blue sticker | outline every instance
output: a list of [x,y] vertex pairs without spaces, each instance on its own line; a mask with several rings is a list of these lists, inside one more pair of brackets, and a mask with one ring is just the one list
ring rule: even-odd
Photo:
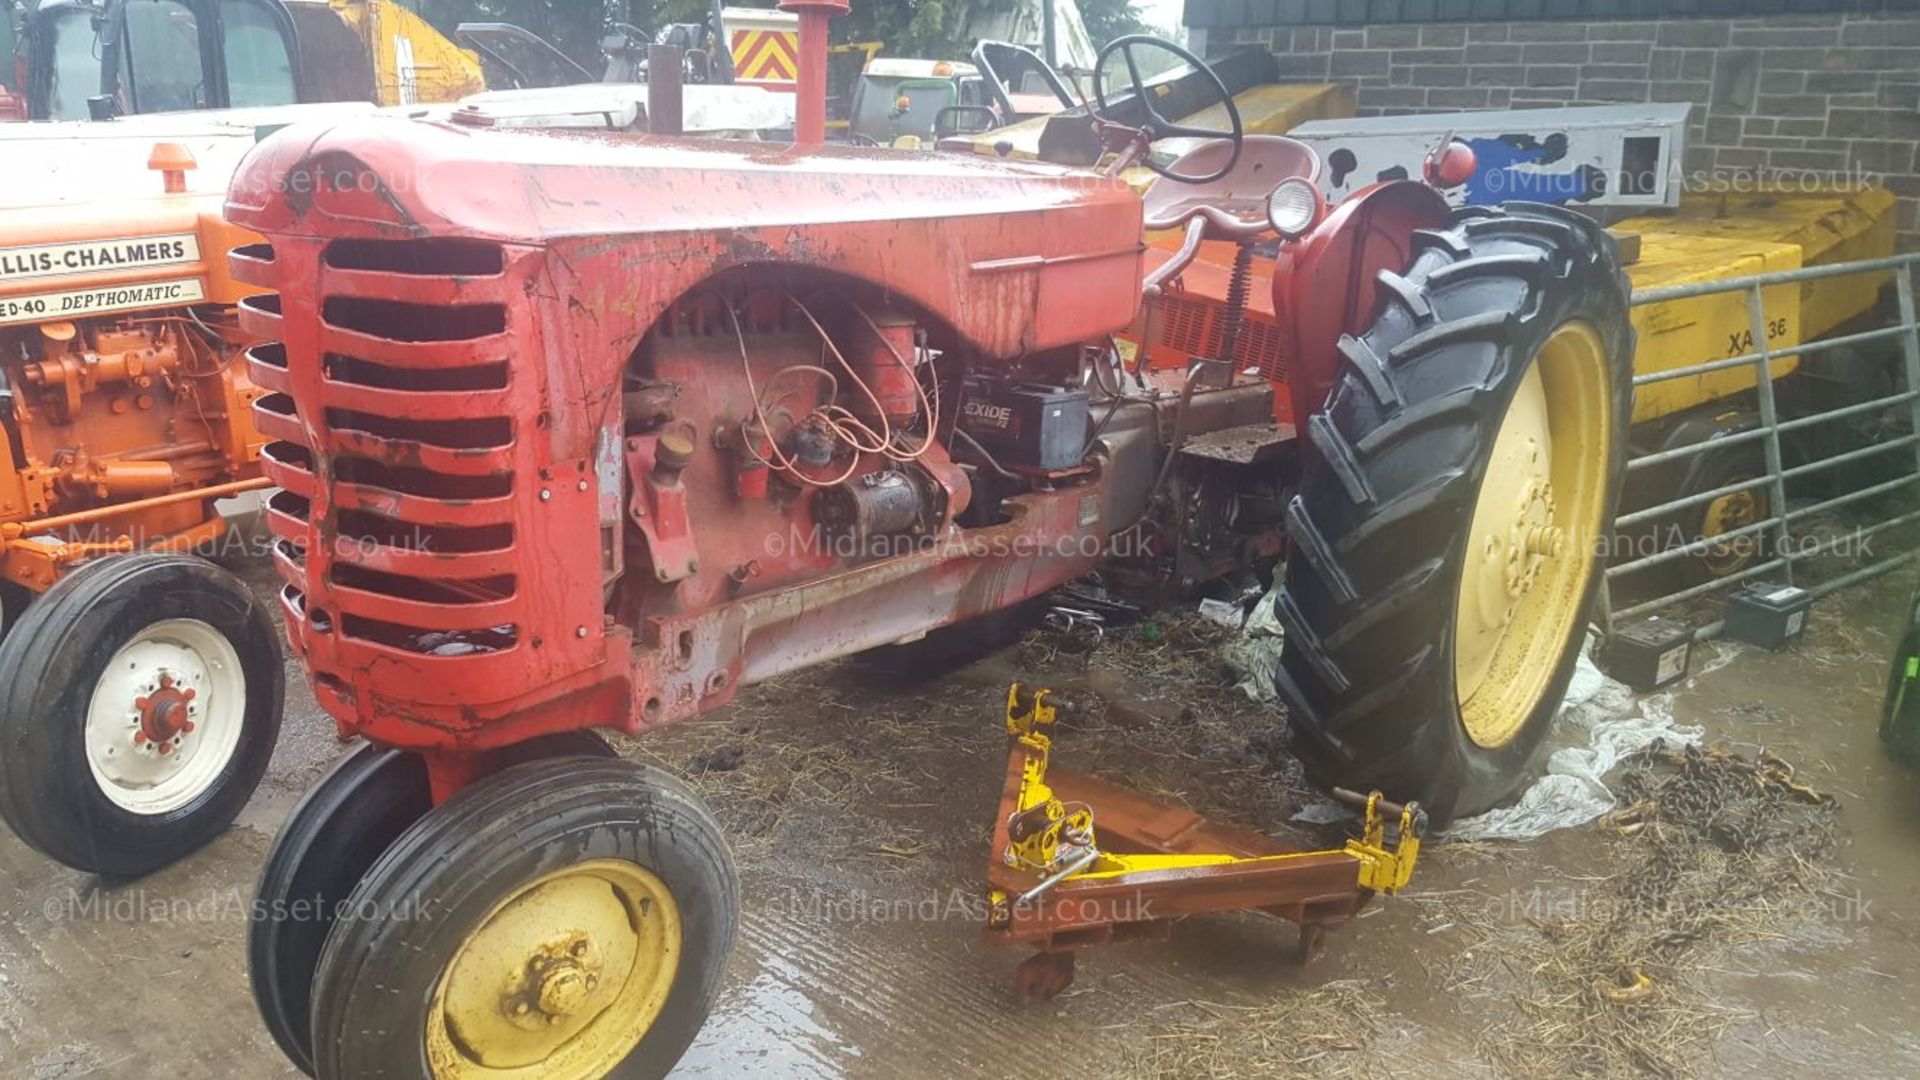
[[1469,205],[1496,205],[1513,200],[1556,204],[1586,202],[1606,194],[1606,173],[1591,165],[1570,166],[1557,171],[1540,168],[1564,161],[1568,151],[1568,137],[1563,133],[1554,133],[1542,141],[1530,135],[1513,134],[1465,140],[1476,155],[1477,169],[1465,186],[1465,202]]

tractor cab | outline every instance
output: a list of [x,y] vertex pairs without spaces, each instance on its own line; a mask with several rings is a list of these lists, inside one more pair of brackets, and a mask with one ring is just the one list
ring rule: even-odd
[[110,0],[102,5],[81,0],[54,0],[39,5],[25,20],[24,87],[31,118],[62,120],[106,119],[129,114],[288,104],[300,99],[295,59],[299,52],[293,19],[284,5],[266,0]]
[[1059,112],[1081,104],[1080,97],[1065,73],[1057,70],[1036,52],[1023,46],[999,41],[983,40],[976,45],[972,58],[985,80],[988,91],[1003,123],[1011,123]]
[[480,57],[490,87],[498,89],[553,89],[593,83],[620,84],[645,84],[648,80],[648,54],[651,44],[669,45],[683,50],[681,81],[686,84],[733,84],[734,70],[730,53],[721,50],[721,39],[707,23],[670,24],[653,36],[627,23],[614,23],[598,43],[606,65],[597,77],[541,36],[517,24],[498,22],[470,22],[457,25],[454,40]]
[[871,61],[856,84],[851,128],[857,144],[892,144],[907,136],[937,140],[972,135],[1075,108],[1080,102],[1072,83],[1032,49],[1002,41],[983,40],[974,48],[970,64],[936,61],[885,59]]
[[496,89],[540,89],[583,84],[598,81],[591,73],[544,38],[516,24],[495,22],[468,22],[456,26],[454,37],[459,44],[475,52],[481,59],[489,87]]
[[388,106],[448,101],[485,89],[478,60],[446,39],[404,5],[386,0],[43,0],[29,10],[21,0],[0,0],[0,13],[14,6],[21,14],[7,21],[13,45],[0,54],[16,57],[9,89],[26,100],[25,116],[10,116],[0,96],[0,119],[105,120],[128,115],[358,100]]

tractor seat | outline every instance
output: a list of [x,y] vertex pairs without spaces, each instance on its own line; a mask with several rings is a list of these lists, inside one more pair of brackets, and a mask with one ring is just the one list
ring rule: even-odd
[[[1204,213],[1221,234],[1242,233],[1253,227],[1265,227],[1268,196],[1282,180],[1298,176],[1317,184],[1322,166],[1317,154],[1304,143],[1282,136],[1246,136],[1240,159],[1229,174],[1209,184],[1188,184],[1162,177],[1144,193],[1145,226],[1150,232],[1181,228],[1190,218]],[[1204,175],[1217,171],[1232,155],[1232,143],[1225,139],[1207,142],[1180,157],[1170,168],[1177,174]]]

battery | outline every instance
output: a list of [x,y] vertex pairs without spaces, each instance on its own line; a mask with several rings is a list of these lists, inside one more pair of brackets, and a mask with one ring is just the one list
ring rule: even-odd
[[1648,692],[1684,679],[1689,670],[1694,631],[1690,625],[1675,619],[1650,616],[1615,630],[1598,657],[1600,665],[1607,674],[1639,692]]
[[1060,471],[1079,467],[1086,447],[1091,397],[1085,389],[1070,389],[973,376],[965,380],[965,395],[958,426],[995,457],[1002,466],[1044,471]]
[[1735,592],[1728,598],[1725,633],[1731,639],[1771,649],[1778,649],[1803,634],[1813,597],[1807,590],[1791,586],[1757,583]]

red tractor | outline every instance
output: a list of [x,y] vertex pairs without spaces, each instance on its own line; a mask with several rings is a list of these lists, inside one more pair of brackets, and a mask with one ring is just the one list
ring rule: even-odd
[[[1622,476],[1632,339],[1614,244],[1592,221],[1547,206],[1454,212],[1424,183],[1385,183],[1328,213],[1308,183],[1313,154],[1289,140],[1175,129],[1156,114],[1145,49],[1203,62],[1165,42],[1125,38],[1101,58],[1129,81],[1086,120],[1124,167],[1141,160],[1167,175],[1144,199],[1114,179],[1039,165],[820,145],[817,109],[791,146],[480,130],[387,118],[288,129],[265,140],[237,175],[227,213],[269,242],[233,253],[235,276],[278,292],[245,304],[259,404],[287,629],[325,709],[371,743],[314,788],[275,842],[250,945],[255,990],[270,1030],[316,1076],[663,1076],[712,1008],[738,918],[736,870],[715,822],[687,786],[612,755],[589,729],[638,733],[725,705],[746,685],[841,656],[960,634],[1098,569],[1112,586],[1156,597],[1284,555],[1285,686],[1293,742],[1318,780],[1420,800],[1438,820],[1490,806],[1513,789],[1565,691],[1600,577],[1600,544]],[[1275,422],[1270,383],[1210,361],[1167,373],[1125,364],[1113,343],[1192,251],[1143,276],[1146,228],[1279,245],[1274,286],[1301,433]],[[1150,150],[1169,134],[1208,140],[1171,165]]]

